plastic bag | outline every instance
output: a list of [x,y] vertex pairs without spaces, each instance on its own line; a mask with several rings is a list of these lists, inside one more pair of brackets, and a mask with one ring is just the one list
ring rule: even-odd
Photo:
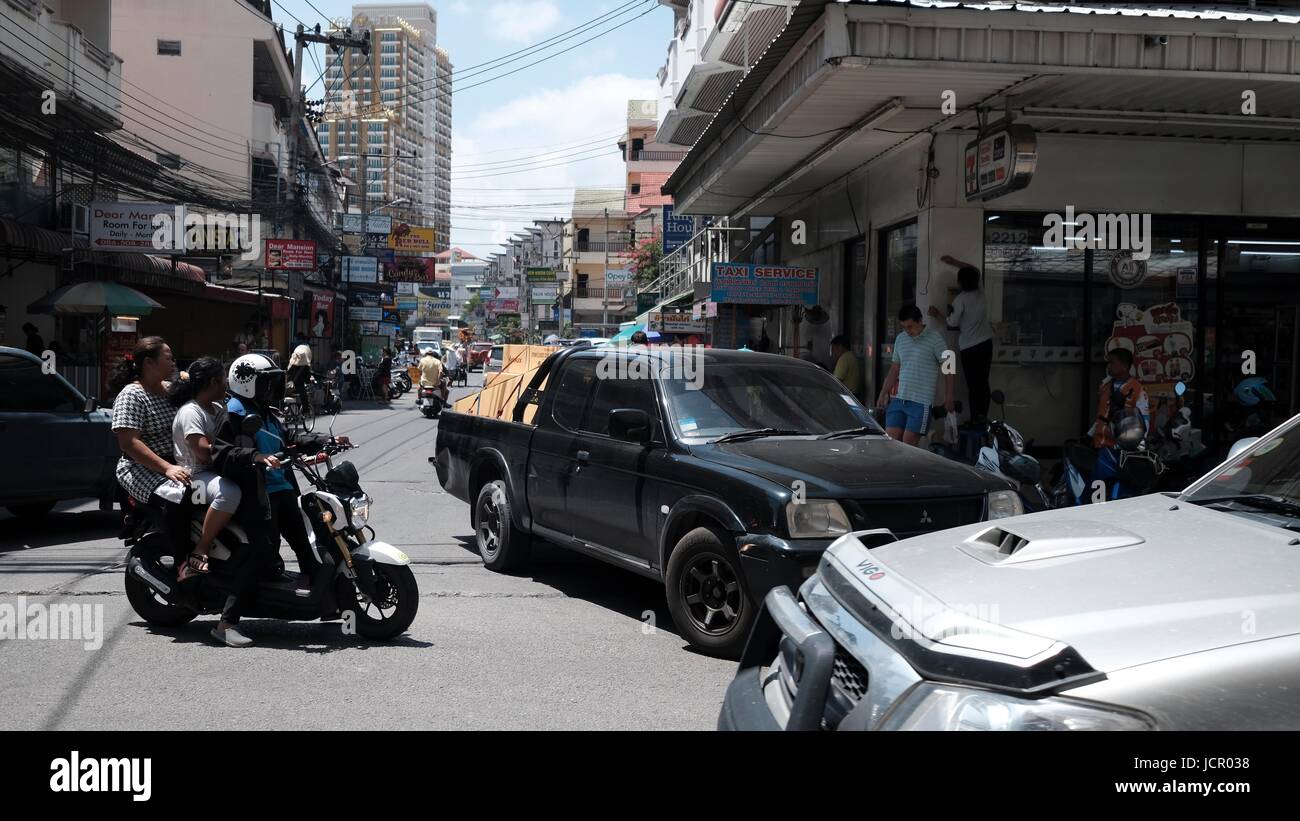
[[942,439],[945,444],[956,445],[959,441],[958,422],[956,413],[950,413],[944,416],[944,423],[942,427]]

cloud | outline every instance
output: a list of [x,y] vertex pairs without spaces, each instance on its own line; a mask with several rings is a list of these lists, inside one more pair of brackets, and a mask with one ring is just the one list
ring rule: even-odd
[[448,6],[448,10],[452,13],[457,14],[465,14],[471,9],[467,0],[453,0]]
[[536,0],[529,2],[522,0],[505,0],[493,4],[488,11],[485,22],[489,35],[504,41],[521,44],[529,44],[534,42],[543,34],[555,26],[561,20],[561,12],[551,0]]
[[573,187],[624,186],[625,166],[616,144],[626,125],[627,100],[656,98],[658,92],[656,80],[611,73],[584,77],[564,87],[536,89],[479,114],[453,131],[452,213],[453,241],[478,254],[492,250],[483,243],[500,243],[535,219],[566,218],[570,215]]

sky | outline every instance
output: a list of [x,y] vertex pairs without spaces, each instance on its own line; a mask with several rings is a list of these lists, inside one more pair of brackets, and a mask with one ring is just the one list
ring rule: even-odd
[[[534,219],[569,217],[574,186],[623,187],[624,165],[615,145],[625,126],[627,100],[658,97],[656,73],[665,60],[672,35],[672,11],[655,0],[435,0],[438,44],[449,52],[454,68],[452,187],[452,244],[481,257],[501,249],[497,246]],[[323,21],[321,16],[350,18],[352,3],[335,0],[272,0],[275,19],[292,31],[297,17],[310,26]],[[319,77],[315,62],[304,60],[304,86]],[[308,99],[324,97],[320,82],[308,91]]]

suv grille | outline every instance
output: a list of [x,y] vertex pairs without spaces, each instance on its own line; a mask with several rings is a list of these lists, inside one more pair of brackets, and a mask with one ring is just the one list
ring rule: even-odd
[[847,695],[855,704],[860,701],[867,692],[868,682],[868,674],[865,668],[855,659],[843,651],[837,648],[833,664],[831,680],[832,686]]
[[976,523],[982,520],[984,511],[984,500],[982,496],[928,499],[883,499],[857,500],[846,506],[856,529],[888,528],[900,539],[957,526]]

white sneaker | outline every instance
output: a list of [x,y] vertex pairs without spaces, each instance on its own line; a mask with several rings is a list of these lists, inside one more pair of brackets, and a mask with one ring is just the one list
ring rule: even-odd
[[213,628],[210,635],[217,640],[231,647],[247,647],[252,645],[253,641],[241,633],[233,626],[222,629],[219,625]]

